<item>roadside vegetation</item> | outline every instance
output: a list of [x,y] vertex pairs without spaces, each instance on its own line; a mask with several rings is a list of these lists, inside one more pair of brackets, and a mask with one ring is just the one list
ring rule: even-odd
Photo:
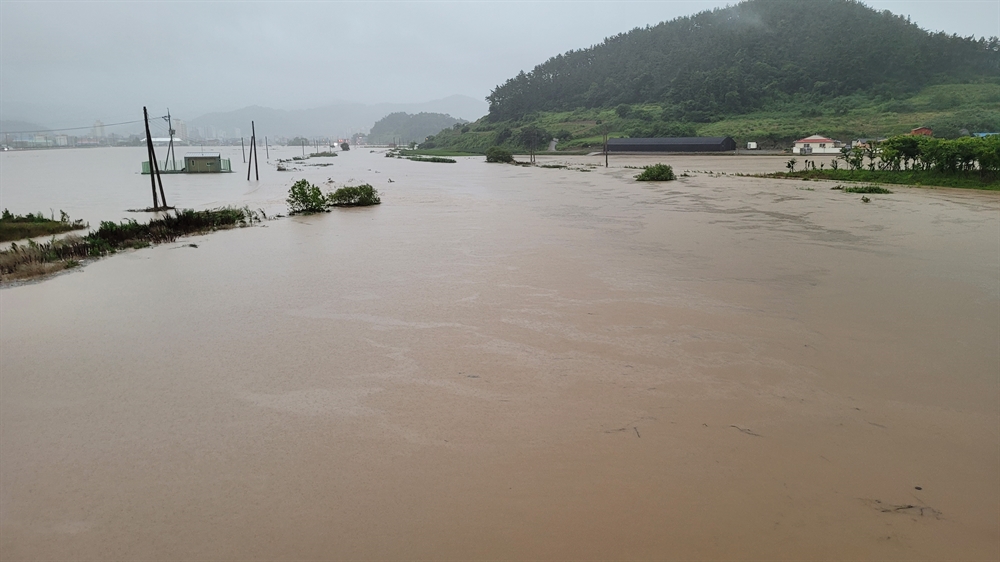
[[789,172],[768,175],[774,177],[884,183],[1000,190],[1000,135],[984,137],[964,137],[956,139],[945,139],[908,135],[901,135],[878,142],[871,142],[851,148],[844,148],[841,153],[827,163],[808,159],[802,161],[802,169],[796,170],[798,162],[794,157],[785,164]]
[[0,250],[0,281],[4,282],[35,277],[79,266],[82,260],[102,257],[128,248],[141,248],[175,240],[180,236],[205,233],[211,231],[236,227],[250,226],[266,218],[262,211],[254,211],[248,208],[225,207],[211,210],[198,211],[187,209],[142,223],[132,220],[121,222],[102,221],[100,227],[84,236],[70,235],[64,238],[41,243],[30,241],[22,245],[13,242],[8,250]]
[[0,242],[5,242],[41,236],[52,235],[90,227],[81,220],[72,221],[66,213],[60,210],[60,217],[57,221],[54,217],[48,218],[44,217],[40,212],[36,214],[29,213],[25,215],[15,215],[4,209],[0,218]]

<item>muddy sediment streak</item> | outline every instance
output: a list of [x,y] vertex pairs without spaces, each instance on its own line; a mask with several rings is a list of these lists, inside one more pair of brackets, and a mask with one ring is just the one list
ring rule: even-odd
[[588,159],[560,159],[569,169],[530,169],[465,159],[445,168],[352,152],[313,180],[337,173],[378,187],[382,206],[271,222],[264,228],[221,232],[197,239],[198,248],[153,247],[93,263],[79,272],[0,293],[0,559],[846,559],[996,559],[999,553],[1000,201],[995,194],[899,188],[866,204],[823,183],[741,178],[704,173],[783,165],[778,160],[690,157],[667,160],[690,177],[662,184],[635,184],[631,168],[579,170]]

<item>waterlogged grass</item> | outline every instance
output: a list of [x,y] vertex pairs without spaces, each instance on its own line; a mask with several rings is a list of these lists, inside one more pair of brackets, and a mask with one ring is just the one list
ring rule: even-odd
[[66,212],[60,211],[61,219],[45,218],[41,213],[22,215],[14,215],[5,208],[0,218],[0,242],[5,242],[43,236],[48,236],[85,228],[89,226],[81,220],[71,221]]
[[867,170],[825,169],[811,170],[767,174],[766,177],[797,179],[844,181],[918,186],[929,186],[989,190],[1000,190],[1000,179],[989,174],[982,174],[978,171],[960,172],[940,172],[936,170]]
[[433,157],[415,156],[410,156],[406,158],[408,160],[420,162],[450,163],[456,163],[457,161],[453,159],[434,156]]
[[0,251],[0,281],[5,282],[36,277],[78,266],[83,259],[97,258],[126,249],[147,247],[154,244],[170,242],[183,235],[198,234],[220,229],[254,225],[267,217],[262,212],[244,208],[225,207],[211,210],[197,211],[188,209],[143,223],[132,220],[121,222],[102,221],[100,227],[84,236],[70,235],[62,239],[41,243],[30,241],[22,245],[13,242],[9,249]]
[[481,153],[464,151],[460,150],[440,149],[416,149],[412,150],[408,149],[401,149],[397,152],[402,156],[427,156],[450,157],[473,156],[479,156],[483,154]]
[[845,193],[879,194],[889,194],[893,193],[892,191],[875,184],[867,184],[869,185],[853,186],[846,186],[842,188]]

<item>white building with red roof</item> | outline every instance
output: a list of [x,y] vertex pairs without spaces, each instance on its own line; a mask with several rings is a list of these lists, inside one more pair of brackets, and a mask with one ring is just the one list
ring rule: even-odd
[[839,154],[843,145],[841,142],[819,135],[815,135],[794,141],[792,151],[795,154],[807,155],[814,154]]

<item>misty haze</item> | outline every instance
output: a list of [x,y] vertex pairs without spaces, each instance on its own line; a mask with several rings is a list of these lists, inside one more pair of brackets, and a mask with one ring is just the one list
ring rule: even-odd
[[1000,3],[993,1],[787,0],[608,2],[1,2],[0,13],[0,560],[666,560],[1000,560]]

